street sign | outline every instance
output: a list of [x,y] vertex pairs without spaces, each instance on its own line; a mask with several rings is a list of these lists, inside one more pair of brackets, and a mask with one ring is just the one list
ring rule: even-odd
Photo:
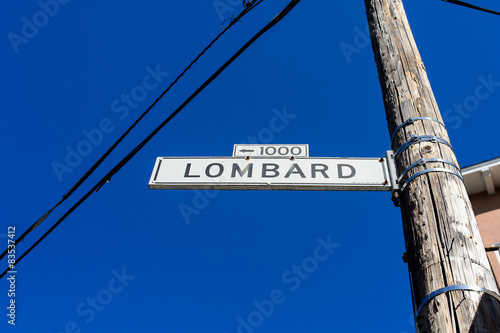
[[149,183],[149,189],[217,189],[240,190],[351,190],[380,191],[391,190],[389,174],[386,159],[372,158],[261,158],[224,157],[158,157]]
[[304,157],[309,157],[309,148],[307,144],[300,144],[292,145],[294,144],[272,145],[244,144],[235,144],[233,152],[233,157],[270,157],[275,158]]

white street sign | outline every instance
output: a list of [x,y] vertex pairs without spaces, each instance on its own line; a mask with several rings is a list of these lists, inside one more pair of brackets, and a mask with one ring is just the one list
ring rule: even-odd
[[149,184],[149,189],[220,189],[243,190],[354,190],[377,191],[391,190],[389,175],[385,159],[371,158],[250,158],[221,157],[158,157]]
[[235,144],[233,152],[233,157],[251,157],[288,158],[293,156],[296,157],[309,157],[309,148],[307,144],[295,144],[270,145],[248,144]]

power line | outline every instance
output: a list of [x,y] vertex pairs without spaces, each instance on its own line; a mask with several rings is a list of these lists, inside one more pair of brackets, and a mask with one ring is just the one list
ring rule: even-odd
[[[245,8],[242,11],[236,18],[232,19],[228,26],[224,28],[222,32],[217,35],[177,77],[147,109],[143,113],[116,141],[68,191],[63,195],[62,199],[41,217],[19,237],[15,241],[16,244],[21,241],[47,218],[51,213],[54,210],[75,192],[88,178],[102,163],[121,142],[164,96],[185,74],[213,45],[218,39],[243,17],[263,1],[264,0],[254,0],[243,4]],[[4,258],[8,252],[7,248],[0,256],[0,260]]]
[[458,0],[441,0],[443,1],[455,4],[469,8],[485,12],[497,15],[500,15],[500,12],[488,9],[474,5]]
[[[200,93],[249,47],[259,38],[279,22],[301,1],[299,0],[291,0],[291,2],[264,27],[248,41],[228,60],[197,89],[172,113],[153,131],[138,145],[112,169],[97,183],[75,204],[45,233],[27,250],[16,260],[16,265],[28,254],[44,239],[93,193],[98,191],[102,186],[140,151],[157,133]],[[8,268],[0,275],[0,279],[7,274],[10,268]]]

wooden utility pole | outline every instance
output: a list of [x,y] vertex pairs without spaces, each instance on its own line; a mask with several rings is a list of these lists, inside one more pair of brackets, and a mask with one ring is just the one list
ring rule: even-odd
[[425,68],[412,35],[401,0],[365,0],[373,48],[383,95],[389,131],[391,135],[398,175],[402,175],[399,192],[406,246],[405,258],[409,265],[410,281],[413,293],[416,322],[420,332],[500,332],[500,301],[496,299],[498,290],[481,238],[472,208],[458,168],[458,163],[452,148],[427,76]]

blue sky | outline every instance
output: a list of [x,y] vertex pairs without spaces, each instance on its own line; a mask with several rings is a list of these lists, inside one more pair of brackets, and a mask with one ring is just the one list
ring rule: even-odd
[[[16,267],[16,327],[7,324],[8,281],[0,281],[1,332],[307,332],[413,332],[411,299],[406,265],[401,261],[404,245],[399,209],[393,206],[388,192],[326,192],[149,190],[147,185],[157,156],[231,156],[234,144],[251,141],[270,144],[309,144],[311,157],[382,157],[390,145],[375,64],[367,32],[364,2],[303,1],[279,24],[258,41],[204,91],[107,184],[80,207]],[[8,227],[15,225],[17,236],[53,206],[221,29],[222,20],[241,11],[241,1],[221,0],[227,10],[218,13],[213,1],[119,2],[43,1],[9,2],[1,13],[1,95],[4,119],[0,123],[3,160],[2,175],[0,246],[6,248]],[[499,156],[498,133],[500,94],[498,17],[435,0],[405,1],[406,11],[455,150],[462,167]],[[245,42],[287,4],[281,1],[264,1],[221,39],[158,105],[85,184],[16,249],[19,255]],[[191,206],[197,213],[183,217],[179,207]],[[480,5],[499,10],[497,1],[485,0]]]

